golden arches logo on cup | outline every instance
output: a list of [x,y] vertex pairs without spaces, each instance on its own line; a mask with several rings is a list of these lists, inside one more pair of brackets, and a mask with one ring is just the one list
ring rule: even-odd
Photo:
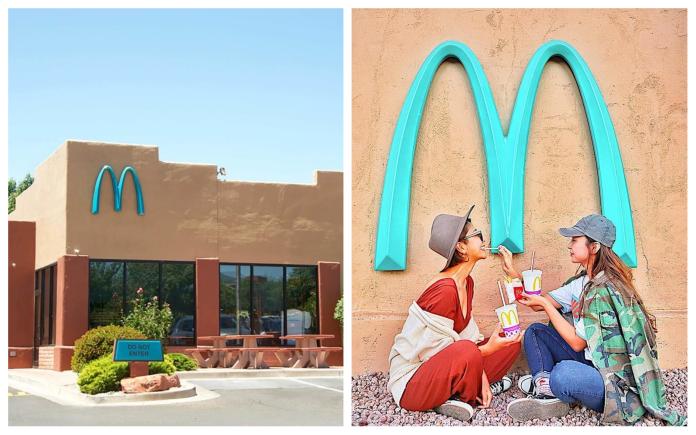
[[524,284],[524,288],[526,293],[532,295],[541,295],[542,284],[541,280],[542,270],[532,269],[522,271],[522,276]]
[[535,291],[540,291],[541,289],[541,278],[542,277],[538,276],[536,278],[535,276],[532,286],[532,290]]
[[517,312],[517,308],[516,304],[509,304],[503,306],[496,309],[496,313],[500,323],[503,327],[503,331],[506,337],[511,337],[516,335],[520,333],[520,329],[519,320]]

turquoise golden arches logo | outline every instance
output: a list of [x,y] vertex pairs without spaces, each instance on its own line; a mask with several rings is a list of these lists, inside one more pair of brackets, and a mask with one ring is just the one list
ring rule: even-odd
[[136,170],[130,166],[125,167],[121,173],[117,184],[115,173],[110,165],[104,165],[99,172],[96,179],[93,192],[91,213],[94,214],[99,214],[100,196],[100,188],[105,173],[109,173],[114,197],[114,210],[120,212],[122,208],[122,201],[123,189],[126,177],[130,173],[132,178],[135,190],[137,211],[138,215],[144,215],[144,202],[140,182]]
[[473,94],[482,135],[487,167],[492,246],[504,245],[514,253],[524,252],[523,228],[524,176],[527,146],[532,112],[539,83],[545,65],[553,57],[561,57],[571,68],[580,91],[590,128],[597,167],[602,213],[615,223],[617,230],[614,251],[631,267],[637,266],[633,219],[620,151],[611,118],[599,88],[587,64],[571,45],[562,41],[551,41],[543,45],[535,52],[524,73],[512,113],[508,134],[504,134],[493,97],[485,73],[475,54],[464,43],[449,40],[436,47],[422,64],[410,88],[402,107],[395,129],[386,168],[376,237],[375,270],[405,270],[406,265],[412,169],[417,138],[425,103],[434,75],[442,62],[450,58],[456,58],[466,70]]

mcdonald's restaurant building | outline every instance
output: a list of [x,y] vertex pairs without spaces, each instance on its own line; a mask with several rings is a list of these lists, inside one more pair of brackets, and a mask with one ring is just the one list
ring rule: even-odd
[[[66,141],[36,169],[34,184],[17,198],[15,211],[9,215],[9,368],[35,367],[68,370],[75,340],[91,328],[120,322],[141,287],[145,295],[169,304],[174,315],[167,350],[179,352],[196,345],[198,336],[273,333],[277,335],[311,333],[333,334],[337,338],[325,341],[326,345],[343,347],[341,325],[333,318],[335,306],[341,295],[343,173],[316,171],[314,184],[285,184],[218,180],[216,165],[160,162],[157,147]],[[329,364],[342,366],[342,353],[330,356]],[[289,345],[276,339],[269,339],[267,345]]]

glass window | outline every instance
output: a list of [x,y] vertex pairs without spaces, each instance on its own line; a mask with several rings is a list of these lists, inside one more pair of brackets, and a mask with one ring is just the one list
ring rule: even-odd
[[89,284],[89,328],[111,324],[119,323],[122,316],[123,304],[123,285],[124,271],[123,262],[90,261]]
[[195,289],[194,285],[195,273],[193,263],[162,263],[162,291],[161,295],[162,303],[169,303],[173,316],[172,327],[170,333],[169,345],[176,345],[191,346],[195,344]]
[[[318,310],[318,283],[316,266],[277,266],[220,264],[220,335],[253,334],[266,333],[280,335],[314,334],[319,333]],[[280,339],[259,341],[263,345],[281,345]],[[284,344],[292,346],[295,341],[289,340]]]
[[[252,317],[251,315],[253,333],[258,334],[266,333],[279,335],[283,335],[285,330],[283,323],[283,281],[284,271],[282,266],[254,266],[252,269]],[[263,345],[275,345],[280,344],[280,340],[264,340]]]
[[308,334],[316,334],[319,332],[317,319],[318,314],[317,293],[317,268],[312,266],[306,267],[287,267],[286,272],[286,295],[287,303],[286,307],[287,317],[287,335]]
[[245,335],[251,333],[251,325],[249,312],[250,296],[250,266],[246,265],[220,265],[220,335]]
[[125,310],[126,316],[130,311],[131,302],[137,297],[137,289],[143,288],[143,296],[148,300],[158,295],[160,286],[159,263],[155,262],[126,262],[126,301]]

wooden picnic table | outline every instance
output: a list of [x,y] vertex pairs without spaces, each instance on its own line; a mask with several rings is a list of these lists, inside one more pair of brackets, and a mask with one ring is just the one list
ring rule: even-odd
[[[254,349],[258,347],[257,340],[264,339],[275,338],[275,335],[269,334],[257,334],[253,335],[232,335],[202,336],[197,338],[200,340],[212,341],[211,355],[208,359],[204,359],[206,367],[213,368],[216,364],[218,367],[247,368],[250,364],[257,368],[267,368],[267,366],[263,361],[263,353],[254,351]],[[230,340],[242,340],[243,343],[241,348],[227,347],[226,342]],[[237,355],[234,355],[236,349],[239,351]],[[204,345],[199,347],[206,349]]]
[[325,362],[328,351],[335,350],[335,348],[327,348],[326,351],[322,351],[319,342],[324,339],[336,338],[331,334],[301,334],[299,335],[289,335],[278,337],[282,340],[294,340],[296,351],[294,355],[286,360],[282,361],[283,365],[295,368],[304,368],[308,366],[315,366],[318,368],[324,368],[328,367]]

